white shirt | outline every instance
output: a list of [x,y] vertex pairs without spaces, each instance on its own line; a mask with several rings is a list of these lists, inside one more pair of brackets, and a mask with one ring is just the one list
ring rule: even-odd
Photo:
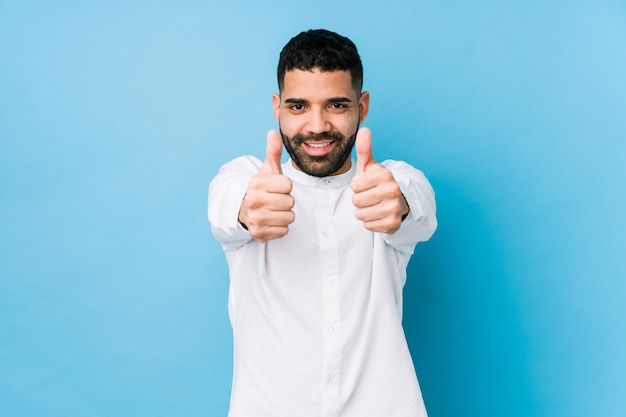
[[426,412],[402,326],[402,291],[406,278],[406,266],[417,242],[427,240],[436,228],[434,192],[422,173],[404,162],[386,161],[382,164],[392,172],[410,207],[410,213],[394,235],[369,232],[355,216],[350,181],[355,173],[355,165],[345,174],[323,178],[313,177],[294,169],[290,161],[282,165],[283,174],[292,179],[295,217],[286,236],[260,244],[238,223],[238,212],[250,178],[257,173],[262,164],[257,158],[247,156],[238,158],[223,166],[209,188],[209,217],[214,235],[223,245],[230,271],[229,314],[234,336],[234,372],[229,417],[423,417]]

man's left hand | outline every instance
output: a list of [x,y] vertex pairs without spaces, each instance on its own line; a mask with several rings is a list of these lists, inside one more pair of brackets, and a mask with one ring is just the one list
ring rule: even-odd
[[372,155],[372,138],[371,131],[367,128],[361,128],[357,134],[355,146],[357,155],[356,173],[351,182],[351,187],[354,193],[353,202],[356,208],[355,214],[357,219],[361,220],[364,224],[365,228],[373,232],[392,234],[399,229],[403,218],[409,211],[409,207],[400,189],[391,172],[382,165],[376,162]]

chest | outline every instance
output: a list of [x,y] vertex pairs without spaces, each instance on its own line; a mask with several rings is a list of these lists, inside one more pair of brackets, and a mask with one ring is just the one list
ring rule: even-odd
[[345,275],[356,271],[356,266],[365,264],[368,258],[371,262],[373,251],[373,233],[365,229],[361,221],[357,220],[354,214],[355,208],[352,202],[352,191],[349,186],[338,188],[317,188],[297,187],[295,183],[292,192],[295,201],[294,211],[296,220],[289,226],[289,233],[282,238],[269,242],[267,248],[268,261],[278,268],[296,269],[301,276],[336,274]]

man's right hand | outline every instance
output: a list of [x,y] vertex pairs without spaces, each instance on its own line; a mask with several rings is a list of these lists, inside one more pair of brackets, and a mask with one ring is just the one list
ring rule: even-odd
[[241,204],[238,218],[240,222],[250,233],[253,238],[261,243],[285,236],[288,231],[288,225],[294,221],[295,216],[292,210],[295,203],[294,199],[290,194],[292,187],[292,183],[290,179],[282,174],[280,162],[283,146],[281,137],[279,132],[275,130],[269,130],[267,138],[266,158],[259,172],[250,179],[246,194]]

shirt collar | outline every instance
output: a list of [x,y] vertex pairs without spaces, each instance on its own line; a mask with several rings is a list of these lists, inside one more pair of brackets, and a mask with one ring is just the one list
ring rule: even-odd
[[315,177],[298,170],[293,166],[291,158],[286,163],[282,164],[283,174],[295,181],[301,184],[313,187],[336,188],[340,188],[349,184],[356,171],[356,166],[355,161],[351,158],[351,165],[349,170],[342,174],[324,177]]

